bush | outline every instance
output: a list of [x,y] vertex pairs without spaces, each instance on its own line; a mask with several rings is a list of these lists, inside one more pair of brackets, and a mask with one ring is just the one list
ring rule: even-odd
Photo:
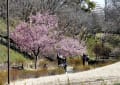
[[116,48],[112,50],[111,55],[112,55],[116,58],[119,58],[120,56],[120,48]]
[[91,56],[93,59],[95,56],[95,52],[94,54],[93,49],[98,41],[99,42],[100,42],[98,38],[95,38],[92,36],[88,38],[86,43],[87,45],[87,51],[90,57]]
[[110,53],[111,53],[111,48],[108,47],[101,44],[102,43],[98,43],[94,46],[93,51],[96,55],[96,57],[100,56],[104,57],[103,56],[106,58],[108,58]]
[[120,36],[118,35],[106,35],[105,38],[106,42],[107,42],[114,46],[114,47],[119,46],[120,46],[120,42],[119,44],[120,40]]

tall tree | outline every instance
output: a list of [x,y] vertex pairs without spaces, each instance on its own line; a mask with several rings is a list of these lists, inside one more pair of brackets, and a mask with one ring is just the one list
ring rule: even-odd
[[50,46],[52,46],[52,45],[55,41],[52,39],[48,37],[49,30],[53,29],[53,28],[57,27],[57,17],[54,15],[50,15],[47,13],[42,14],[38,13],[36,16],[32,16],[30,17],[32,21],[32,23],[30,24],[23,22],[16,27],[16,30],[11,33],[11,37],[14,42],[19,46],[21,50],[26,51],[29,53],[33,54],[35,57],[35,68],[37,68],[37,59],[40,52],[43,48]]
[[105,0],[105,14],[106,18],[105,16],[106,20],[105,18],[107,25],[107,29],[108,27],[107,31],[110,32],[119,34],[120,32],[120,28],[119,30],[120,25],[119,21],[120,23],[120,14],[119,16],[120,12],[120,3],[119,5],[120,1],[118,0]]

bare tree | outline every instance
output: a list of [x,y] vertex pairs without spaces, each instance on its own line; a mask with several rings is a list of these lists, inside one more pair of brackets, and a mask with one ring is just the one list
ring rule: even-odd
[[[54,12],[57,16],[58,14],[59,20],[59,26],[58,30],[60,30],[60,33],[70,36],[74,36],[73,37],[80,35],[81,38],[79,39],[82,39],[82,36],[85,34],[87,34],[87,30],[91,28],[92,24],[91,21],[92,23],[91,13],[83,11],[81,8],[80,0],[10,0],[9,5],[10,13],[10,17],[11,19],[15,18],[19,18],[17,19],[28,21],[29,17],[29,15],[34,14],[39,11],[42,12],[48,11],[54,14]],[[0,6],[4,6],[0,8],[1,9],[4,11],[6,10],[5,5],[6,4],[0,4]],[[5,16],[5,13],[1,11],[1,15],[0,16]],[[1,3],[5,3],[5,0],[0,0]],[[91,5],[88,7],[91,8]],[[86,32],[83,32],[84,31]]]
[[120,1],[118,0],[106,0],[105,9],[105,13],[107,25],[108,29],[107,30],[108,32],[117,33],[119,34],[120,32],[120,28],[119,30],[120,26],[120,22],[119,24],[120,20]]

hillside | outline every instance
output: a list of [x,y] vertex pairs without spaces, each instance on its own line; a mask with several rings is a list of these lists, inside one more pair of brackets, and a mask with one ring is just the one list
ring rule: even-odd
[[6,30],[6,26],[4,20],[0,18],[0,34],[4,33]]
[[[15,62],[26,62],[30,60],[28,59],[27,59],[24,57],[25,56],[21,54],[16,51],[15,51],[11,49],[10,50],[10,60],[12,63]],[[7,50],[6,46],[2,45],[0,40],[0,63],[6,62],[7,60]],[[6,33],[6,25],[4,20],[0,18],[0,35],[4,35],[2,34]],[[13,28],[13,27],[10,26],[10,28]],[[13,29],[9,29],[11,30]],[[1,38],[0,37],[0,39],[1,39]]]
[[[10,50],[10,61],[13,62],[26,62],[30,60],[28,59],[27,59],[21,54],[11,49]],[[2,63],[6,61],[7,61],[7,50],[6,46],[0,44],[0,63]]]

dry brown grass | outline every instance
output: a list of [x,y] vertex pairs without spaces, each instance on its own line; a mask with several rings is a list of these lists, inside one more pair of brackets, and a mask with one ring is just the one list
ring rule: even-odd
[[[13,81],[21,79],[33,78],[37,78],[43,76],[53,75],[60,74],[64,73],[64,69],[63,68],[59,68],[57,67],[53,69],[49,69],[49,70],[45,68],[46,69],[32,70],[11,70],[10,73],[10,81]],[[7,72],[5,72],[1,71],[0,74],[0,85],[4,85],[7,80]]]
[[[54,65],[52,64],[54,63],[50,64],[54,66],[51,66],[54,68],[49,67],[51,68],[47,67],[49,68],[41,68],[37,70],[15,70],[15,69],[10,71],[10,80],[13,81],[21,79],[34,78],[39,78],[37,77],[52,75],[61,74],[65,73],[65,70],[61,67],[57,67],[57,65]],[[73,67],[74,72],[76,72],[88,70],[92,68],[100,67],[103,66],[108,65],[114,63],[110,61],[100,63],[102,62],[97,63],[99,64],[93,65],[87,65],[83,66],[82,63],[82,61],[80,57],[72,57],[74,58],[69,58],[67,59],[68,65],[74,66]],[[3,85],[7,80],[7,72],[1,71],[0,74],[0,85]],[[44,64],[48,64],[50,65],[49,63],[52,63],[47,61],[43,61],[39,63],[42,67]]]
[[0,85],[3,85],[7,80],[7,73],[5,72],[0,72]]
[[70,57],[66,59],[68,60],[67,61],[69,65],[82,65],[82,59],[79,57]]
[[77,66],[73,66],[73,70],[78,71],[84,71],[92,69],[90,68],[92,67],[88,65],[82,66],[84,65],[79,65]]

